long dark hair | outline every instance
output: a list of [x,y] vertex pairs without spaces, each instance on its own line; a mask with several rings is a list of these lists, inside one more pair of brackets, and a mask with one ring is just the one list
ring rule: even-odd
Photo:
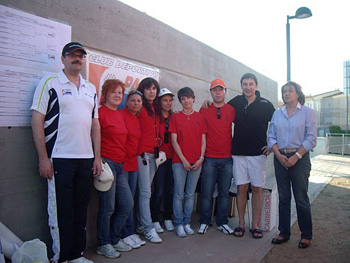
[[[156,116],[157,114],[160,118],[162,117],[162,113],[161,109],[160,102],[158,95],[160,91],[160,87],[158,82],[154,79],[149,77],[144,79],[139,83],[139,85],[137,89],[139,91],[144,95],[144,91],[145,89],[149,89],[152,85],[152,84],[156,86],[157,91],[155,100],[153,102],[153,106],[155,110]],[[153,116],[154,114],[153,109],[152,111],[152,106],[147,99],[146,99],[145,96],[142,97],[143,101],[143,105],[146,109],[148,113],[149,116]]]

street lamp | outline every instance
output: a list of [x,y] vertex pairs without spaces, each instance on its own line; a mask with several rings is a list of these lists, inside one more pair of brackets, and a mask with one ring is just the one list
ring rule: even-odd
[[312,14],[309,8],[305,7],[301,7],[296,11],[295,16],[291,16],[287,15],[286,33],[287,39],[287,81],[290,81],[291,79],[291,71],[290,52],[290,27],[289,20],[294,18],[301,19],[307,18],[312,16]]

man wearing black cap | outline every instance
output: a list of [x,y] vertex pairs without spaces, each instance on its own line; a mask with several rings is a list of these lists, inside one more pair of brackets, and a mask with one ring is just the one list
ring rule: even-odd
[[39,159],[39,175],[48,179],[48,209],[50,230],[53,241],[52,247],[54,254],[51,262],[88,263],[93,263],[82,256],[86,246],[86,230],[87,208],[90,198],[93,176],[99,176],[101,172],[100,147],[100,128],[98,118],[98,107],[96,89],[92,84],[82,78],[81,72],[86,54],[84,47],[76,42],[70,42],[64,46],[62,53],[61,60],[64,66],[63,70],[56,74],[52,74],[43,78],[39,83],[34,94],[32,108],[32,126],[33,136]]

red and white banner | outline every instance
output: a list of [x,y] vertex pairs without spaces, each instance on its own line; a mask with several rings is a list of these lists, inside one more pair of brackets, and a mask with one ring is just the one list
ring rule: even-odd
[[[139,63],[126,60],[113,55],[89,49],[86,49],[87,53],[88,53],[86,61],[86,79],[88,80],[96,86],[98,94],[100,94],[100,91],[103,84],[107,79],[118,79],[125,83],[126,91],[125,89],[125,94],[127,94],[131,91],[137,89],[139,82],[143,79],[147,77],[151,77],[159,81],[159,69],[146,65]],[[125,104],[125,100],[127,96],[125,96],[123,102],[120,106],[123,107]]]

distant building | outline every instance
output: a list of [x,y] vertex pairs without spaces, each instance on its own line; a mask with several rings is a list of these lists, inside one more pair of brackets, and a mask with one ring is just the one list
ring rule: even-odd
[[318,136],[323,137],[329,132],[329,126],[340,126],[344,131],[346,128],[346,118],[347,114],[346,107],[346,96],[341,90],[335,90],[312,96],[306,96],[306,100],[305,105],[311,107],[315,112],[317,116]]
[[343,64],[344,66],[344,72],[343,70],[344,79],[343,90],[344,94],[350,94],[350,60],[346,61],[345,60]]

